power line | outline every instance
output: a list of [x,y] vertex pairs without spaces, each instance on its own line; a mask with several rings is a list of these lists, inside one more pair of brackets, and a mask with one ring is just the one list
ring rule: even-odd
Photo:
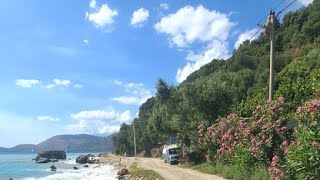
[[255,37],[263,28],[264,27],[260,27],[260,29],[255,32],[249,39],[250,42],[251,40],[251,39]]
[[289,7],[296,2],[298,1],[296,0],[294,0],[290,3],[284,8],[277,13],[276,16],[280,15],[281,13]]
[[274,7],[272,8],[275,12],[276,10],[280,5],[286,1],[287,0],[282,0],[281,2]]

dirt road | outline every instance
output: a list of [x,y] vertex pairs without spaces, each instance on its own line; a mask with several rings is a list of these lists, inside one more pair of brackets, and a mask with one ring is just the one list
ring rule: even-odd
[[181,168],[177,165],[169,165],[168,163],[164,163],[164,161],[160,159],[150,158],[139,158],[135,161],[138,162],[138,167],[140,167],[144,169],[149,169],[154,171],[158,173],[164,178],[167,180],[224,180],[224,178],[218,176],[201,173],[201,172],[185,168]]

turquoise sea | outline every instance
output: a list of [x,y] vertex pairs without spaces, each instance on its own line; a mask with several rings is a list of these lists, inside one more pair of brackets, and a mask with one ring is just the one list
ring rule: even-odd
[[[37,164],[32,159],[36,157],[37,154],[31,153],[26,154],[20,153],[14,153],[16,154],[8,153],[0,153],[0,180],[8,180],[11,178],[14,180],[84,180],[88,179],[99,180],[114,180],[116,177],[116,170],[112,166],[106,165],[89,165],[89,168],[83,167],[83,165],[77,164],[76,165],[75,160],[79,153],[67,153],[67,160],[61,160],[58,162],[53,163]],[[53,165],[57,168],[57,171],[55,172],[50,171],[50,166]],[[78,171],[73,169],[74,166],[79,167]],[[86,152],[81,154],[87,154]]]

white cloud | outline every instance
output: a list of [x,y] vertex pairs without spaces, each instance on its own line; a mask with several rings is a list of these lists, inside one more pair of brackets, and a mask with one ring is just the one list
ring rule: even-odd
[[50,89],[58,86],[63,87],[69,87],[71,85],[71,81],[70,80],[54,79],[53,80],[53,84],[49,84],[45,86],[45,88]]
[[122,83],[118,85],[122,85],[124,88],[125,92],[132,94],[128,96],[123,96],[111,98],[111,100],[112,100],[119,103],[129,105],[140,105],[144,103],[148,98],[152,97],[152,94],[150,90],[145,89],[144,84],[142,83],[132,83],[124,84],[121,82]]
[[253,38],[251,40],[253,40],[257,38],[258,38],[259,34],[257,34],[253,37],[252,36],[259,30],[257,29],[259,28],[253,28],[255,29],[248,30],[243,33],[239,35],[238,39],[234,45],[234,48],[237,49],[238,49],[239,46],[245,41],[250,39],[252,37]]
[[92,8],[93,9],[97,7],[97,5],[96,0],[91,0],[89,4],[90,8]]
[[69,80],[53,79],[54,84],[58,86],[58,85],[62,86],[66,86],[67,88],[71,83],[71,81]]
[[151,96],[140,97],[140,98],[132,96],[120,96],[122,97],[118,97],[112,98],[112,100],[122,104],[131,105],[140,105],[144,103],[147,99],[151,97]]
[[206,42],[210,42],[215,39],[222,41],[225,41],[229,34],[230,29],[235,25],[230,21],[227,15],[214,10],[212,11],[209,10],[200,5],[196,8],[190,6],[186,6],[177,11],[175,14],[170,14],[164,17],[154,26],[157,31],[169,35],[170,42],[175,45],[179,47],[185,47],[195,41]]
[[55,118],[50,116],[37,116],[37,120],[42,121],[51,121],[55,122],[61,120],[59,118]]
[[117,120],[121,122],[127,122],[132,119],[131,114],[132,113],[128,110],[118,115]]
[[210,44],[209,44],[206,50],[198,54],[194,54],[193,52],[190,52],[186,58],[187,62],[187,65],[182,68],[179,68],[177,72],[176,78],[177,82],[181,83],[183,81],[193,72],[199,69],[204,65],[210,62],[214,59],[225,59],[229,57],[229,53],[228,51],[227,44],[223,42],[217,41],[219,40],[215,40]]
[[101,121],[90,121],[80,120],[79,122],[66,126],[66,128],[67,132],[72,134],[85,133],[93,134],[98,135],[109,135],[113,133],[118,132],[120,128],[120,125],[114,125],[106,124],[105,122]]
[[131,25],[135,26],[136,27],[142,27],[143,25],[147,20],[149,16],[149,11],[143,8],[141,8],[133,12],[131,20]]
[[131,114],[132,113],[128,110],[122,113],[117,112],[113,109],[109,109],[111,110],[98,110],[82,111],[75,114],[72,114],[70,115],[73,119],[81,121],[81,120],[88,121],[110,121],[115,120],[119,122],[127,122],[131,120],[132,119]]
[[111,126],[109,125],[105,125],[105,126],[98,128],[99,135],[100,134],[111,134],[119,131],[120,127],[121,126],[115,125]]
[[83,43],[88,44],[89,44],[89,40],[85,39],[84,38]]
[[162,9],[167,10],[169,9],[169,5],[166,3],[161,3],[160,6]]
[[123,83],[123,82],[118,80],[114,80],[114,84],[118,85],[122,85]]
[[24,88],[30,88],[35,85],[40,84],[41,82],[40,80],[30,79],[17,79],[16,81],[16,85]]
[[90,10],[89,12],[87,11],[85,16],[87,20],[94,24],[97,28],[103,28],[114,23],[114,17],[118,15],[118,14],[117,10],[114,10],[110,8],[107,4],[102,4],[101,7],[98,7],[95,1],[91,1],[89,5],[91,9]]
[[130,88],[135,89],[140,88],[144,86],[144,84],[142,83],[129,83],[123,86],[129,89],[132,89]]
[[123,112],[117,112],[113,109],[112,108],[108,110],[98,110],[82,111],[75,114],[71,114],[70,117],[75,120],[77,121],[72,124],[69,125],[65,128],[71,133],[79,133],[100,134],[110,134],[118,131],[120,127],[119,124],[122,123],[127,123],[131,120],[133,119],[131,115],[131,111],[128,110]]
[[83,88],[83,85],[79,84],[75,84],[74,87],[74,88],[79,89]]
[[313,2],[313,0],[299,0],[300,3],[304,6],[306,6]]

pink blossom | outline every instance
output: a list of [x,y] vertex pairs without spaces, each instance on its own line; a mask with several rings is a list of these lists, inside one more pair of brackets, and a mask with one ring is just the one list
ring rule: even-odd
[[271,141],[270,139],[266,139],[265,141],[268,145],[269,143],[270,145]]
[[300,105],[297,109],[297,112],[300,113],[302,112],[302,107]]
[[283,140],[282,146],[287,146],[288,144],[289,143],[285,140],[284,142]]
[[239,123],[240,127],[244,127],[245,126],[245,122],[242,120],[240,120]]
[[277,162],[278,160],[278,156],[276,155],[275,154],[272,158],[273,163],[274,162]]
[[261,142],[256,142],[256,147],[258,147],[259,148],[261,144]]
[[313,141],[312,144],[313,147],[317,147],[318,145],[319,144],[315,141]]

